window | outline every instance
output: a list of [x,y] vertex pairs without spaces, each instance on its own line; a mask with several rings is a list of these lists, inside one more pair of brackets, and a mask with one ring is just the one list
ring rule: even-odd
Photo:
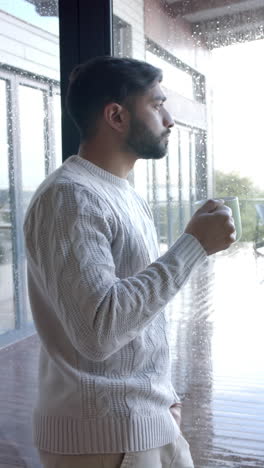
[[205,103],[206,96],[205,95],[205,76],[183,62],[171,53],[153,41],[147,38],[146,41],[146,60],[159,68],[163,69],[163,86],[189,99],[199,101]]
[[193,81],[191,75],[187,73],[181,69],[175,66],[156,55],[157,51],[154,49],[156,53],[154,53],[147,51],[146,54],[146,61],[163,70],[163,80],[162,82],[163,86],[170,90],[174,91],[187,98],[192,99],[194,98],[193,87]]
[[[172,244],[183,230],[191,215],[193,203],[196,200],[207,196],[207,176],[206,155],[202,151],[206,137],[206,133],[201,130],[184,126],[179,124],[175,124],[170,137],[168,153],[167,158],[157,161],[151,161],[147,162],[148,168],[146,181],[141,175],[141,181],[135,180],[138,185],[146,185],[148,189],[148,194],[147,199],[152,208],[162,251],[166,251],[168,247]],[[197,172],[197,166],[199,169],[199,178]]]
[[263,442],[264,424],[257,408],[264,402],[263,394],[264,376],[261,360],[263,345],[260,331],[263,327],[264,257],[262,221],[260,217],[260,206],[264,206],[262,117],[263,101],[263,27],[264,13],[259,2],[229,2],[219,1],[217,7],[211,2],[168,2],[148,0],[133,2],[114,0],[114,12],[132,26],[133,57],[148,61],[163,70],[163,85],[168,98],[165,104],[176,122],[171,134],[167,158],[159,161],[137,161],[134,170],[134,186],[151,205],[158,234],[161,252],[165,251],[183,231],[195,208],[195,200],[232,195],[239,195],[243,229],[243,237],[229,249],[211,257],[196,271],[183,289],[170,304],[171,328],[172,376],[176,391],[184,400],[183,432],[191,444],[195,465],[199,468],[225,466],[262,466],[264,458]]
[[7,119],[8,115],[7,106],[7,82],[0,78],[0,119],[1,125],[0,129],[1,135],[0,137],[1,153],[0,192],[0,282],[1,286],[0,295],[0,332],[3,333],[14,328],[15,324],[14,295],[14,290],[12,269],[13,261],[11,220],[11,204],[9,186],[8,144],[8,123]]
[[32,320],[27,290],[26,266],[23,235],[23,224],[24,214],[33,192],[46,176],[61,163],[59,47],[57,1],[42,2],[22,0],[10,1],[0,0],[0,23],[1,33],[0,56],[0,360],[1,372],[0,411],[1,415],[0,466],[24,466],[28,468],[40,468],[39,458],[32,441],[32,408],[36,399],[37,383],[38,352],[39,346]]
[[[1,283],[0,294],[0,347],[21,337],[26,336],[34,331],[27,292],[26,268],[22,228],[24,214],[33,193],[45,177],[61,162],[60,103],[58,37],[53,33],[57,31],[54,18],[47,18],[45,31],[45,20],[38,15],[34,5],[22,0],[16,2],[16,8],[7,2],[0,2],[0,21],[3,31],[0,73],[1,168],[0,181],[0,279]],[[26,13],[29,21],[24,23]]]
[[124,57],[128,57],[132,56],[132,30],[131,25],[126,22],[118,17],[114,15],[113,18],[113,32],[114,52],[116,56]]
[[[162,252],[168,248],[183,230],[189,219],[192,211],[192,205],[198,194],[198,184],[208,176],[206,164],[199,165],[200,171],[199,182],[196,178],[196,166],[201,155],[196,144],[199,134],[199,142],[205,141],[206,133],[204,128],[195,128],[192,122],[188,122],[187,112],[183,122],[172,105],[171,111],[175,121],[175,125],[173,129],[169,144],[168,156],[165,160],[148,162],[147,165],[153,165],[152,189],[154,193],[151,204],[160,242]],[[163,78],[162,85],[165,89],[165,94],[169,94],[169,100],[178,103],[184,109],[185,103],[182,97],[188,99],[193,107],[196,107],[197,95],[194,90],[199,76],[200,83],[205,83],[204,76],[193,70],[171,54],[152,41],[146,40],[146,61],[163,70]],[[204,198],[207,194],[207,185],[204,183]],[[142,182],[136,184],[142,187]],[[198,106],[205,106],[199,102]],[[206,127],[204,121],[202,127]],[[202,88],[200,95],[204,92]],[[134,182],[137,183],[137,177]]]

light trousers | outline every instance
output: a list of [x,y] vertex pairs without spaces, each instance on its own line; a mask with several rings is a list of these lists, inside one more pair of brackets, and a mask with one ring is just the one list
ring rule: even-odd
[[44,468],[194,468],[189,446],[187,442],[181,434],[175,443],[171,443],[161,447],[140,452],[130,452],[118,454],[72,455],[67,455],[53,454],[39,450],[40,458]]

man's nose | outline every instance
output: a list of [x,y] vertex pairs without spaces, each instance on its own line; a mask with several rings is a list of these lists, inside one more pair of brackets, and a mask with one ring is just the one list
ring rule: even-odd
[[167,128],[172,128],[174,125],[174,120],[169,112],[165,109],[164,110],[164,118],[163,116],[164,126]]

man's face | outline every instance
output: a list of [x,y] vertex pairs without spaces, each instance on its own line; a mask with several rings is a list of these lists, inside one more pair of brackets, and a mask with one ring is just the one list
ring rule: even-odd
[[151,88],[142,96],[136,97],[131,109],[130,110],[130,124],[125,143],[127,149],[131,150],[136,154],[138,158],[147,159],[159,159],[165,156],[167,152],[170,129],[173,125],[173,121],[172,118],[165,108],[164,103],[166,99],[161,89],[159,84],[157,84]]

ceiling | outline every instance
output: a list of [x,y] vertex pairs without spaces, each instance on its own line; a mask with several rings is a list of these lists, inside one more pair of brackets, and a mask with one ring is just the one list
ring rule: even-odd
[[163,3],[169,5],[172,10],[176,15],[180,15],[191,22],[195,22],[208,20],[247,11],[260,9],[264,7],[264,0],[164,0]]
[[37,13],[41,16],[58,16],[58,0],[27,0],[28,2],[33,4],[36,8]]
[[213,48],[234,43],[259,39],[264,37],[264,0],[161,0],[162,5],[168,9],[171,15],[177,17],[182,17],[192,25],[193,34],[203,39],[203,40],[209,48]]

